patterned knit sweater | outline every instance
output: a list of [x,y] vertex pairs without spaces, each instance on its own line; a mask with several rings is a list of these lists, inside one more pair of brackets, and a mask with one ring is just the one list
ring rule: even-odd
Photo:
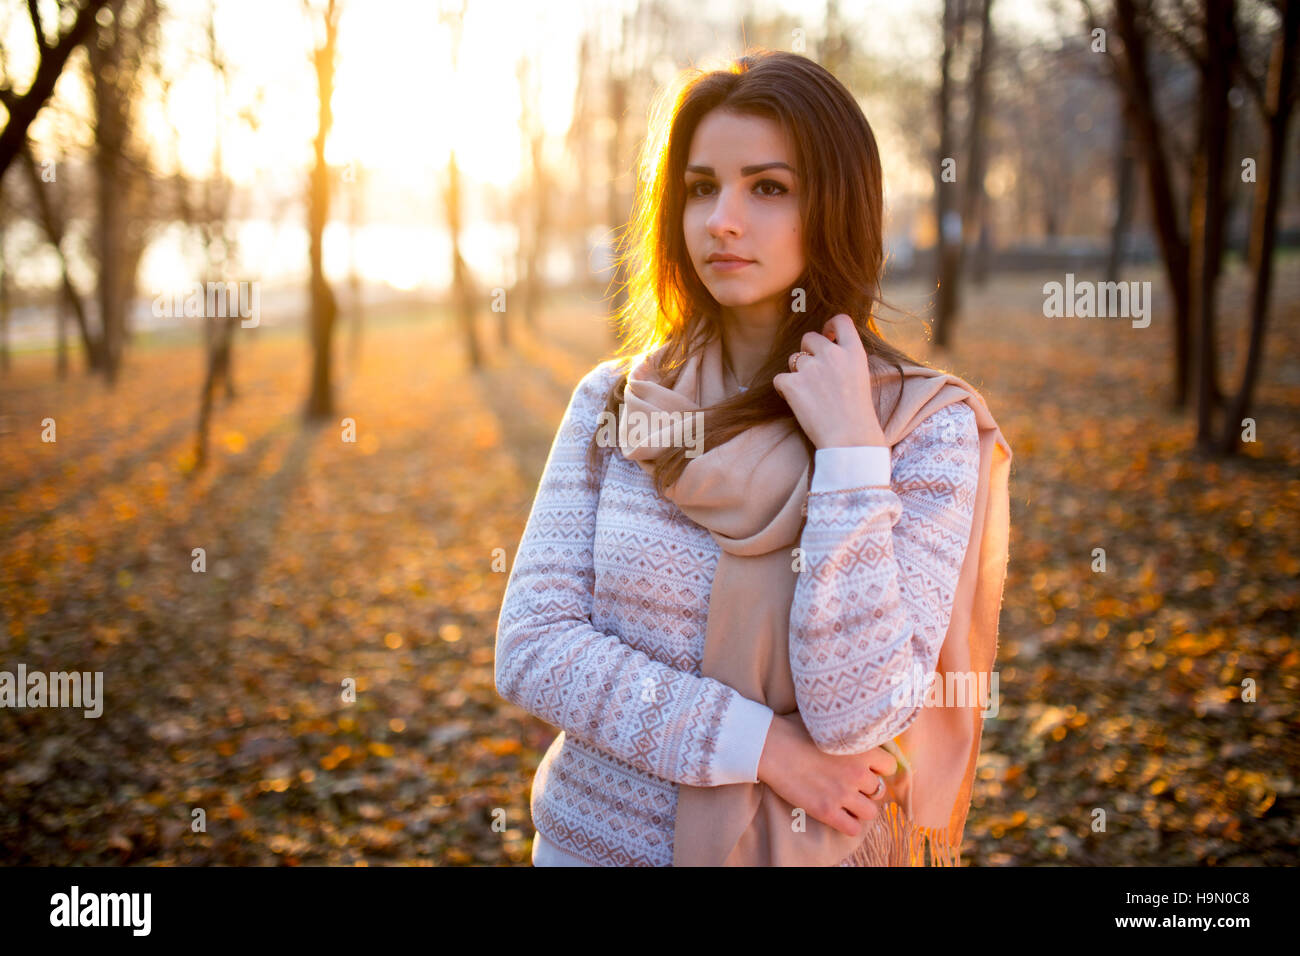
[[[530,798],[536,865],[671,866],[678,783],[704,787],[754,781],[773,711],[700,672],[712,580],[720,550],[710,534],[655,491],[650,475],[614,448],[602,449],[600,490],[587,488],[586,452],[617,370],[612,359],[587,372],[573,393],[549,455],[504,594],[496,635],[495,682],[499,695],[560,729],[537,770]],[[971,528],[979,462],[978,434],[972,409],[956,402],[929,416],[893,448],[818,449],[801,540],[805,568],[797,577],[790,618],[790,662],[800,715],[816,745],[831,754],[863,753],[904,732],[919,714],[914,695],[895,694],[900,684],[935,670]],[[838,865],[861,865],[859,850]]]

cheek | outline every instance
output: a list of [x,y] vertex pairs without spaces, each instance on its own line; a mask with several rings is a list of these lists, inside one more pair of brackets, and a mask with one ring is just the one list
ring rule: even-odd
[[797,210],[783,215],[779,224],[778,230],[783,246],[788,250],[795,250],[801,248],[801,222]]
[[785,247],[799,242],[801,230],[801,222],[797,206],[790,205],[779,208],[769,208],[761,212],[756,220],[763,222],[764,231],[776,242]]
[[782,234],[785,258],[794,274],[801,272],[804,268],[801,220],[797,210],[783,222]]
[[703,219],[697,210],[689,206],[683,212],[682,223],[683,233],[688,248],[692,248],[698,245],[701,236],[704,230]]

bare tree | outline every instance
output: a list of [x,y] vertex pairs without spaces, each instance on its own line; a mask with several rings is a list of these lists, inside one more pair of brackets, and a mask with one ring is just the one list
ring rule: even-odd
[[601,219],[601,213],[591,205],[588,184],[593,182],[593,172],[598,166],[594,157],[599,145],[596,137],[598,101],[595,85],[598,69],[595,36],[585,31],[579,43],[577,72],[572,119],[565,140],[566,148],[573,157],[578,187],[559,212],[567,215],[565,222],[573,239],[576,259],[581,263],[586,281],[593,290],[597,287],[589,266],[588,227]]
[[314,142],[314,165],[311,172],[308,220],[310,243],[310,340],[312,348],[312,375],[305,416],[309,421],[332,417],[334,413],[332,385],[332,345],[338,310],[336,298],[323,272],[323,232],[328,219],[331,188],[331,172],[325,158],[325,150],[333,119],[331,101],[333,96],[339,20],[342,5],[336,0],[328,0],[324,11],[315,10],[309,0],[303,0],[305,11],[316,31],[312,59],[317,82],[318,104],[318,124]]
[[822,66],[843,81],[847,79],[843,74],[849,69],[853,57],[851,34],[845,27],[840,13],[838,0],[826,0],[826,9],[824,21],[824,38],[822,44],[820,61]]
[[10,295],[11,279],[6,240],[8,232],[9,211],[3,186],[3,177],[0,175],[0,372],[8,372],[10,368],[9,329],[11,304]]
[[[577,190],[547,211],[550,223],[574,236],[584,264],[588,263],[587,235],[597,226],[608,240],[610,274],[604,279],[587,272],[592,291],[606,293],[606,313],[611,337],[616,340],[624,331],[614,320],[627,301],[632,237],[628,223],[638,181],[633,161],[644,140],[639,140],[657,84],[665,82],[678,66],[711,55],[709,32],[689,29],[698,22],[698,11],[688,11],[666,0],[639,0],[630,11],[601,7],[578,47],[578,79],[572,120],[566,135],[566,146],[575,161]],[[789,26],[801,22],[792,16],[784,20],[776,36],[789,38]],[[596,190],[585,187],[603,182],[604,197],[594,199]],[[575,181],[575,177],[564,177],[557,185]]]
[[26,92],[19,94],[6,81],[0,84],[0,101],[9,111],[5,126],[0,133],[0,180],[15,157],[22,151],[32,122],[53,93],[56,84],[72,52],[92,35],[99,11],[108,4],[110,0],[88,0],[83,4],[59,3],[60,20],[66,19],[65,12],[72,12],[73,22],[51,44],[41,19],[40,6],[35,0],[29,0],[28,7],[38,51],[38,63],[35,77]]
[[[1235,0],[1201,0],[1198,11],[1188,12],[1182,24],[1166,23],[1152,0],[1114,0],[1111,21],[1120,42],[1110,53],[1143,157],[1154,222],[1175,309],[1175,408],[1186,407],[1189,392],[1195,396],[1198,452],[1227,454],[1235,450],[1259,367],[1276,235],[1276,207],[1270,215],[1269,204],[1278,202],[1285,162],[1286,125],[1295,95],[1295,0],[1281,0],[1273,5],[1282,18],[1273,46],[1268,94],[1245,62]],[[1225,186],[1232,129],[1229,93],[1234,77],[1244,82],[1263,115],[1268,147],[1251,232],[1251,261],[1256,274],[1251,303],[1251,325],[1241,386],[1229,399],[1218,387],[1214,294],[1221,268],[1229,201]],[[1172,46],[1190,62],[1199,76],[1194,144],[1177,143],[1178,126],[1162,122],[1148,63],[1149,52],[1158,40]],[[1169,153],[1192,155],[1184,228]],[[1098,26],[1089,0],[1081,0],[1090,26]],[[1215,426],[1214,413],[1221,408],[1226,413],[1221,433]]]
[[349,250],[349,276],[350,306],[349,339],[347,353],[351,369],[355,371],[360,361],[361,344],[364,316],[362,297],[362,286],[357,248],[360,231],[364,222],[364,199],[367,179],[364,167],[359,162],[349,166],[344,180],[349,181],[348,200]]
[[951,114],[954,95],[954,83],[952,75],[952,60],[959,41],[960,21],[958,14],[958,0],[943,0],[942,25],[943,44],[940,56],[940,84],[937,95],[938,126],[939,136],[934,166],[937,267],[937,292],[934,324],[937,345],[940,335],[946,337],[949,318],[956,310],[955,281],[955,244],[959,237],[953,226],[956,215],[955,182],[946,178],[951,163],[955,163]]
[[[612,319],[627,303],[631,245],[636,239],[630,232],[629,216],[634,202],[637,178],[634,160],[638,143],[632,127],[640,127],[653,86],[655,65],[666,56],[680,57],[688,54],[679,48],[669,49],[670,38],[682,35],[672,6],[664,0],[639,0],[634,8],[620,14],[614,10],[601,24],[612,33],[601,38],[606,51],[596,57],[606,71],[604,86],[606,125],[608,129],[605,224],[612,238],[613,269],[611,274],[612,294],[608,302],[608,314]],[[611,330],[617,340],[626,331],[611,322]]]
[[[1190,377],[1191,336],[1189,270],[1190,250],[1176,200],[1174,183],[1166,145],[1167,134],[1159,119],[1154,86],[1147,63],[1151,32],[1149,4],[1138,0],[1115,0],[1112,16],[1113,33],[1122,41],[1107,48],[1115,67],[1115,77],[1126,98],[1143,159],[1155,230],[1174,307],[1174,332],[1175,338],[1173,407],[1185,407]],[[1083,0],[1091,29],[1098,29],[1099,25],[1087,2]]]
[[[94,370],[105,370],[106,359],[101,340],[91,336],[80,296],[73,289],[67,275],[65,258],[61,244],[62,229],[61,216],[49,202],[43,176],[35,171],[28,134],[31,124],[48,101],[73,51],[99,32],[97,21],[104,21],[110,17],[109,0],[91,0],[83,4],[59,2],[59,22],[73,20],[51,43],[37,3],[29,1],[28,10],[37,50],[38,63],[35,77],[26,92],[21,94],[13,89],[7,76],[7,56],[0,46],[0,102],[8,112],[5,128],[0,133],[0,182],[15,157],[22,154],[30,172],[40,221],[55,246],[63,273],[65,300],[75,311],[86,348],[87,365]],[[63,323],[64,312],[60,309],[56,316],[58,344],[58,374],[62,377],[67,371],[66,346]],[[7,309],[3,320],[7,337]],[[7,293],[9,276],[6,268],[5,279]]]
[[146,68],[157,73],[158,28],[161,10],[157,0],[110,0],[99,17],[97,41],[87,44],[87,66],[95,126],[94,170],[96,185],[95,251],[98,261],[97,301],[103,344],[101,371],[111,386],[117,379],[127,336],[127,306],[134,294],[137,273],[152,219],[149,181],[152,175],[144,151],[134,135],[141,79]]
[[1197,61],[1201,76],[1200,108],[1198,118],[1198,147],[1194,164],[1190,225],[1190,251],[1189,276],[1196,376],[1197,446],[1203,453],[1212,450],[1212,418],[1217,392],[1215,295],[1224,245],[1224,177],[1230,114],[1228,104],[1229,81],[1238,55],[1234,0],[1205,0],[1202,52]]
[[[983,228],[986,217],[987,201],[984,184],[986,163],[988,79],[995,43],[991,19],[992,0],[982,0],[978,57],[970,78],[970,101],[967,138],[967,174],[963,177],[962,200],[962,236],[957,249],[955,282],[960,282],[967,248],[983,244],[981,238],[987,236],[987,230]],[[946,343],[956,317],[955,314],[941,329]],[[954,304],[959,301],[959,290],[953,289]]]
[[1112,222],[1110,248],[1107,261],[1105,280],[1109,283],[1117,282],[1124,261],[1135,201],[1136,185],[1136,141],[1131,107],[1121,95],[1119,107],[1121,120],[1115,142],[1115,170],[1116,198],[1114,216]]
[[1231,454],[1238,450],[1243,420],[1249,412],[1260,365],[1269,305],[1278,217],[1286,176],[1286,145],[1289,122],[1297,96],[1296,84],[1297,60],[1300,55],[1300,0],[1281,0],[1281,22],[1274,41],[1265,85],[1253,76],[1243,62],[1239,65],[1240,73],[1262,116],[1267,132],[1267,153],[1259,167],[1250,240],[1250,259],[1254,280],[1251,296],[1249,339],[1239,385],[1229,403],[1217,449],[1222,454]]
[[[476,301],[472,277],[461,248],[461,235],[463,227],[463,202],[459,168],[454,143],[449,155],[446,183],[442,193],[452,248],[452,298],[465,344],[467,357],[470,367],[477,370],[483,364],[475,325]],[[467,0],[460,0],[458,7],[445,2],[439,20],[449,26],[452,72],[456,75]]]
[[[205,282],[224,282],[236,253],[236,241],[229,229],[232,185],[225,175],[223,152],[221,146],[225,105],[230,93],[230,66],[217,43],[215,19],[215,2],[210,0],[205,18],[206,60],[217,81],[214,106],[214,127],[219,133],[214,137],[211,170],[202,185],[200,209],[196,211],[188,200],[184,187],[180,191],[183,219],[198,224],[204,252]],[[194,456],[196,471],[207,465],[211,421],[216,389],[223,384],[227,401],[235,397],[233,373],[233,332],[239,319],[236,315],[209,315],[204,322],[206,354],[205,371],[200,390],[200,408],[196,427]]]
[[944,179],[948,161],[955,161],[956,145],[951,116],[955,90],[952,61],[964,43],[966,20],[969,14],[967,0],[944,0],[942,27],[943,37],[940,65],[940,86],[937,98],[940,134],[935,172],[935,211],[938,228],[937,250],[938,286],[934,324],[934,343],[939,349],[949,346],[960,307],[959,285],[965,244],[977,239],[982,208],[987,77],[993,51],[991,16],[992,0],[980,0],[980,45],[966,84],[969,103],[965,164],[960,167],[955,181],[948,182]]
[[59,261],[62,305],[59,309],[56,318],[59,354],[58,361],[58,375],[63,378],[67,371],[66,345],[64,331],[64,314],[70,310],[74,316],[83,346],[87,371],[102,371],[107,363],[102,330],[97,334],[90,328],[83,299],[70,274],[64,246],[66,215],[57,204],[51,190],[58,178],[53,176],[48,182],[38,167],[30,142],[25,142],[22,157],[41,226]]
[[[544,135],[537,92],[536,64],[526,57],[521,57],[517,71],[521,96],[520,127],[529,151],[530,172],[527,201],[520,204],[520,232],[523,251],[521,266],[523,270],[523,317],[528,328],[535,330],[544,282],[541,272],[541,259],[549,217],[548,198],[550,190],[543,154]],[[502,312],[500,336],[503,347],[509,344],[509,332]]]

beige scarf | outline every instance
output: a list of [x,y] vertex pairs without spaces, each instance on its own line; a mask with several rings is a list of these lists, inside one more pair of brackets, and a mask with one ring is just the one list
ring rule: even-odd
[[[711,592],[701,672],[784,715],[798,711],[789,661],[788,626],[797,573],[791,556],[804,528],[811,464],[796,423],[788,419],[753,428],[691,459],[666,494],[691,520],[709,530],[721,549]],[[932,865],[959,865],[962,836],[970,802],[982,728],[981,701],[965,706],[922,706],[919,717],[888,748],[904,757],[876,803],[881,812],[856,836],[849,836],[792,807],[762,782],[706,787],[679,786],[673,866],[834,865],[849,858],[866,865],[925,865],[928,841]],[[883,430],[891,448],[932,413],[954,402],[967,401],[975,412],[980,438],[979,482],[970,541],[957,585],[951,619],[938,660],[936,689],[944,688],[944,674],[982,674],[991,678],[1008,553],[1010,448],[980,395],[962,379],[935,369],[905,364],[901,398]],[[672,390],[660,385],[653,361],[659,351],[643,355],[630,371],[619,422],[622,453],[650,473],[653,459],[682,435],[682,415],[652,415],[657,412],[692,413],[725,399],[720,340],[717,334],[688,358]],[[878,379],[877,409],[892,408],[900,376],[894,368]]]

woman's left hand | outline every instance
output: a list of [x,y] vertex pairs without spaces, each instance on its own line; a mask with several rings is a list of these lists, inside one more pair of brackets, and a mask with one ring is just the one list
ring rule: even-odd
[[847,314],[838,314],[827,321],[822,334],[808,331],[801,340],[801,349],[809,354],[799,356],[798,371],[776,374],[772,385],[789,404],[799,423],[816,448],[888,445],[873,404],[868,356],[852,320]]

